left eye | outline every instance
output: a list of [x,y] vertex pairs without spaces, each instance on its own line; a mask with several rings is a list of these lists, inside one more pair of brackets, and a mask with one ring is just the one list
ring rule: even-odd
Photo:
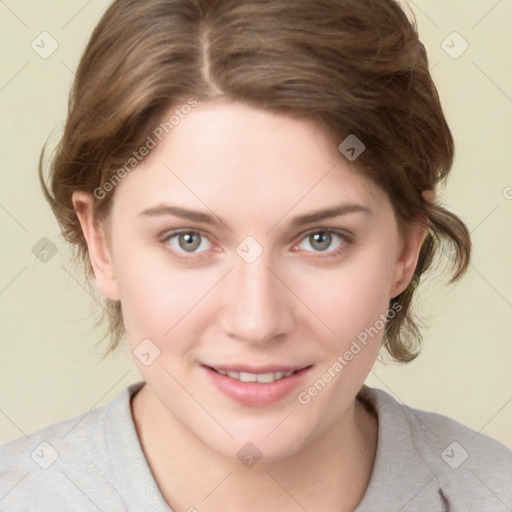
[[338,248],[343,245],[346,237],[342,234],[337,232],[326,230],[322,230],[318,231],[312,232],[306,236],[298,246],[303,249],[304,249],[303,245],[306,241],[312,247],[315,252],[326,252],[336,239],[342,241],[334,249]]

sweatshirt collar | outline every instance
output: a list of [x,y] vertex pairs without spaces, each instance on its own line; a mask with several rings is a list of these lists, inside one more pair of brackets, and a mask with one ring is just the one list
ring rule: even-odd
[[118,492],[127,510],[151,512],[172,512],[162,495],[153,475],[143,451],[137,433],[131,410],[131,398],[144,386],[145,382],[141,381],[130,386],[110,404],[104,420],[104,432],[113,478],[112,484]]
[[384,391],[363,385],[357,397],[363,404],[376,414],[378,421],[378,437],[376,455],[370,480],[363,498],[354,512],[393,511],[424,510],[448,512],[445,499],[436,474],[423,458],[415,445],[409,416],[411,410],[399,403]]
[[[448,512],[437,477],[416,448],[409,418],[409,409],[400,404],[384,391],[364,385],[356,397],[378,417],[378,437],[376,455],[369,483],[364,496],[354,512],[363,512],[407,510],[426,510]],[[151,471],[138,437],[131,410],[131,399],[146,383],[141,381],[127,387],[123,393],[109,405],[104,421],[104,432],[113,478],[113,484],[127,508],[152,512],[173,512],[163,497]]]

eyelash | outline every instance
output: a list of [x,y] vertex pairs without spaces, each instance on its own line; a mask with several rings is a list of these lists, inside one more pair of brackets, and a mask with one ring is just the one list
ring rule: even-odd
[[[313,258],[329,259],[337,257],[343,252],[345,251],[347,245],[354,243],[354,236],[348,232],[336,230],[329,228],[316,228],[301,235],[301,237],[297,245],[310,236],[318,233],[335,235],[342,240],[342,244],[337,248],[333,250],[324,252],[322,251],[306,251],[308,252],[319,253]],[[199,235],[207,240],[209,238],[202,231],[191,229],[182,229],[166,233],[161,240],[164,245],[169,248],[169,241],[181,234],[192,234]],[[191,256],[184,256],[185,252],[179,252],[173,249],[169,249],[173,253],[173,257],[181,261],[188,261],[199,258],[198,257],[193,254],[199,254],[202,259],[201,253],[188,253]]]

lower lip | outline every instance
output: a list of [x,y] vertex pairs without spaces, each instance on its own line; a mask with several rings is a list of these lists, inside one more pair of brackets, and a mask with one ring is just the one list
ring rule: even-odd
[[287,377],[281,379],[270,383],[243,382],[221,374],[206,366],[202,366],[218,389],[234,401],[246,406],[259,407],[271,405],[282,399],[296,389],[303,380],[311,368],[311,366],[300,370]]

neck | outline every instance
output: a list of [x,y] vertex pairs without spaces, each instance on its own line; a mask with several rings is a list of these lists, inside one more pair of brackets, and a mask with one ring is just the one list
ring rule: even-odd
[[377,444],[377,418],[356,399],[342,417],[326,432],[299,452],[283,460],[266,463],[260,462],[251,467],[246,467],[237,460],[227,458],[214,451],[191,433],[180,423],[174,419],[146,384],[132,400],[132,413],[141,444],[156,481],[165,500],[176,512],[200,510],[206,512],[217,512],[275,510],[289,511],[306,510],[353,511],[362,499],[371,475]]

